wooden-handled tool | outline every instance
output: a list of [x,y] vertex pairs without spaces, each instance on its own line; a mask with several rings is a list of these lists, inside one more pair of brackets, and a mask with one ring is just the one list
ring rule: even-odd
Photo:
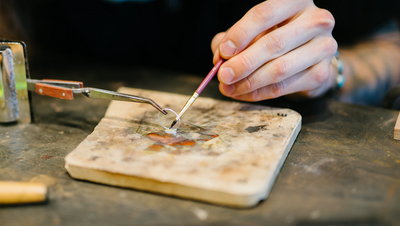
[[4,181],[0,181],[0,205],[5,204],[12,204],[33,203],[42,202],[46,201],[47,197],[47,188],[43,183],[20,182]]
[[47,79],[40,80],[38,79],[30,79],[28,67],[28,62],[25,43],[17,41],[9,41],[0,39],[0,123],[9,123],[17,121],[21,123],[31,123],[32,117],[30,103],[31,98],[29,98],[28,91],[34,92],[43,95],[69,100],[73,100],[75,94],[82,94],[90,98],[124,101],[149,104],[165,115],[167,114],[156,102],[148,98],[139,96],[125,94],[96,88],[84,87],[82,82]]

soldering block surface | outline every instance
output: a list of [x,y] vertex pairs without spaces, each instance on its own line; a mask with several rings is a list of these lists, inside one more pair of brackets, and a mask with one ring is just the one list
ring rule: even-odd
[[[301,115],[291,109],[280,109],[235,102],[223,101],[200,97],[186,113],[182,119],[182,124],[176,136],[166,134],[158,123],[157,118],[158,111],[149,105],[112,101],[105,115],[93,132],[65,158],[67,172],[74,178],[111,185],[131,188],[197,200],[222,205],[238,207],[251,207],[267,197],[282,166],[301,128]],[[119,92],[143,96],[153,99],[162,106],[178,110],[183,106],[189,96],[121,87]]]

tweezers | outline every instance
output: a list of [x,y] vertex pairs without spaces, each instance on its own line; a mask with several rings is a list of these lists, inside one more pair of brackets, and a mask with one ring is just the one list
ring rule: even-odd
[[95,88],[83,87],[83,82],[62,80],[44,79],[40,80],[36,79],[27,79],[27,87],[29,91],[35,92],[41,95],[44,95],[62,99],[73,100],[74,98],[74,94],[82,94],[89,98],[113,100],[133,102],[150,104],[159,111],[165,115],[167,114],[156,102],[149,98],[112,91]]

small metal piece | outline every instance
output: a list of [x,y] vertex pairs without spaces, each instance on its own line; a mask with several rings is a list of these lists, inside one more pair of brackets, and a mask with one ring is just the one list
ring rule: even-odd
[[163,125],[160,118],[160,115],[161,111],[158,115],[158,121],[160,125],[164,128],[166,133],[176,135],[177,131],[177,130],[180,126],[181,125],[181,121],[179,116],[176,112],[169,108],[164,108],[163,111],[170,111],[175,114],[177,119],[176,122],[178,122],[178,125],[174,128],[171,127],[169,128]]

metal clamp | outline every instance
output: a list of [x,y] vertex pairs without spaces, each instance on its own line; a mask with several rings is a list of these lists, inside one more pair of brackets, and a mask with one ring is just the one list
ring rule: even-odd
[[74,94],[83,94],[88,97],[93,98],[113,100],[133,102],[150,104],[163,114],[168,114],[157,103],[149,98],[95,88],[84,88],[82,82],[46,79],[41,80],[29,78],[29,73],[25,43],[17,41],[0,40],[0,123],[8,123],[13,122],[30,123],[32,119],[30,105],[30,99],[28,95],[28,91],[36,92],[41,95],[70,100],[74,100]]

